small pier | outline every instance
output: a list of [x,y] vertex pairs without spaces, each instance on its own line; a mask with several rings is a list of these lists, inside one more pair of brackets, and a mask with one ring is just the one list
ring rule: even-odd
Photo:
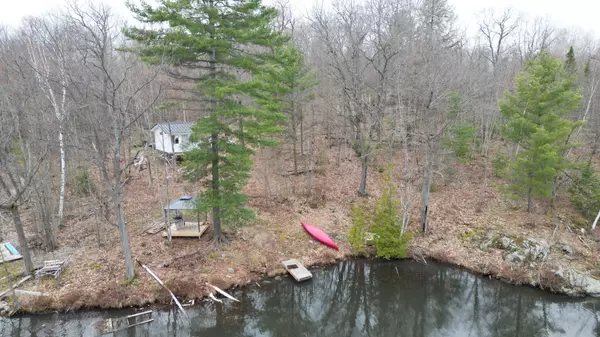
[[292,276],[297,282],[301,282],[312,278],[312,274],[296,259],[291,259],[282,262],[285,268]]

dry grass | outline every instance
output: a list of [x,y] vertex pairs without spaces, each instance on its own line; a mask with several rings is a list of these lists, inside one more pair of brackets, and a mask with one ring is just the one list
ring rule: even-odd
[[[163,189],[162,165],[154,164],[155,183],[149,187],[146,172],[135,172],[127,185],[125,209],[133,256],[149,266],[177,296],[183,299],[200,298],[209,294],[208,282],[224,289],[250,283],[265,275],[270,276],[284,273],[281,260],[296,258],[307,266],[330,264],[352,255],[346,237],[350,224],[347,211],[356,200],[360,173],[360,163],[350,150],[344,150],[338,164],[337,152],[328,156],[324,146],[315,150],[320,156],[320,169],[312,175],[313,194],[306,195],[307,175],[280,175],[292,169],[289,152],[284,149],[270,149],[257,154],[253,175],[245,191],[250,197],[249,206],[255,209],[260,220],[253,225],[228,232],[231,242],[217,250],[207,243],[209,232],[201,239],[175,239],[170,249],[160,234],[149,236],[141,232],[160,217],[161,203],[158,198]],[[588,269],[597,253],[597,243],[585,238],[594,251],[583,245],[576,235],[565,230],[574,215],[567,202],[561,201],[556,216],[540,214],[527,214],[507,202],[490,186],[482,197],[483,170],[478,164],[459,164],[454,181],[436,185],[430,208],[430,232],[427,236],[415,235],[410,251],[414,257],[440,260],[486,275],[491,275],[519,283],[541,282],[553,290],[559,288],[547,270],[565,265]],[[169,302],[171,298],[142,269],[138,269],[139,276],[133,284],[123,282],[124,271],[117,229],[94,215],[94,200],[82,198],[70,198],[64,229],[59,234],[60,249],[54,256],[68,253],[69,265],[58,280],[40,280],[29,284],[28,289],[49,293],[52,297],[23,303],[23,311],[34,311],[42,309],[73,310],[85,307],[117,308]],[[504,262],[500,251],[492,249],[487,253],[478,249],[479,242],[475,233],[503,233],[515,236],[530,236],[551,240],[557,220],[560,225],[552,241],[567,243],[573,246],[577,259],[569,260],[557,249],[553,249],[541,272],[534,268],[511,268]],[[319,225],[339,244],[341,250],[335,251],[311,240],[300,225],[300,220]],[[170,196],[171,200],[199,187],[179,179],[170,179]],[[369,199],[379,195],[378,182],[381,174],[372,167],[368,182]],[[418,223],[419,189],[415,179],[413,202],[413,223]],[[502,183],[488,177],[489,185]],[[179,171],[171,173],[174,177],[181,175]],[[401,157],[397,157],[394,162],[401,163]]]

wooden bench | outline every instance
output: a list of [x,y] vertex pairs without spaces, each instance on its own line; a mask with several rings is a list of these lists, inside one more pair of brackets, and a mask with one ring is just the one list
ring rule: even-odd
[[40,278],[46,276],[51,276],[55,278],[59,278],[58,277],[62,271],[62,268],[65,262],[60,260],[46,260],[48,261],[44,261],[44,264],[42,268],[36,271],[36,278]]

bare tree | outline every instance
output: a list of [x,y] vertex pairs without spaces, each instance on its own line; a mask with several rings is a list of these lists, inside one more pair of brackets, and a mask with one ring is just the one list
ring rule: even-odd
[[80,44],[79,48],[84,66],[80,86],[89,91],[94,104],[83,105],[86,112],[84,118],[92,134],[90,147],[94,149],[93,155],[102,175],[106,190],[110,195],[116,219],[116,225],[119,231],[125,263],[127,280],[135,277],[134,265],[132,260],[123,208],[124,186],[128,180],[123,180],[123,174],[133,161],[123,159],[123,146],[131,134],[131,130],[135,122],[148,112],[151,106],[157,102],[158,94],[152,101],[140,101],[141,92],[150,86],[158,74],[158,70],[146,67],[130,54],[116,53],[115,49],[119,43],[119,32],[117,22],[110,9],[101,5],[97,6],[91,5],[84,9],[75,4],[71,4],[67,11],[69,22],[77,33],[76,37]]
[[71,34],[57,16],[50,15],[45,18],[29,18],[26,23],[25,35],[27,40],[27,47],[30,65],[33,69],[42,92],[52,107],[58,126],[58,137],[60,156],[60,173],[59,198],[57,218],[58,226],[61,227],[64,209],[65,189],[67,173],[65,134],[68,115],[67,100],[67,65],[72,61],[69,54],[73,44],[69,39]]
[[487,9],[482,12],[482,17],[478,23],[479,27],[479,31],[483,39],[483,44],[487,47],[487,52],[482,55],[490,62],[495,72],[499,65],[505,60],[504,55],[511,53],[515,43],[509,39],[519,26],[519,23],[521,19],[520,15],[515,14],[512,9],[508,8],[499,14],[495,13],[493,9]]

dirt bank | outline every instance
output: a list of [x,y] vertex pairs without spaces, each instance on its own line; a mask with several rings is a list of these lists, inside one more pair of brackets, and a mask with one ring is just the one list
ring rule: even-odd
[[[246,190],[250,198],[250,206],[255,209],[259,220],[253,225],[227,231],[230,243],[217,249],[208,242],[210,231],[199,239],[175,239],[170,249],[160,233],[148,236],[143,230],[159,219],[164,201],[161,165],[154,164],[155,181],[150,185],[145,172],[134,172],[127,185],[126,218],[134,257],[149,266],[181,300],[202,298],[209,293],[206,281],[224,289],[250,283],[262,277],[285,273],[280,261],[297,257],[305,266],[326,265],[352,256],[346,237],[350,224],[347,211],[356,200],[360,164],[351,151],[342,152],[341,157],[327,155],[326,149],[317,149],[316,169],[311,180],[313,187],[311,195],[306,194],[307,176],[280,175],[290,169],[288,154],[278,150],[257,154],[254,174]],[[416,233],[409,254],[419,260],[436,259],[482,274],[521,284],[531,284],[552,291],[562,291],[564,283],[554,271],[566,268],[574,269],[598,277],[598,241],[595,235],[580,229],[590,227],[570,206],[567,200],[559,200],[552,214],[541,205],[529,215],[515,203],[507,201],[498,194],[493,186],[502,182],[489,177],[486,192],[482,194],[483,172],[481,163],[459,165],[451,180],[440,180],[435,183],[430,210],[430,232],[426,237]],[[97,215],[94,199],[70,195],[64,229],[59,232],[60,249],[54,253],[36,256],[36,263],[52,257],[68,259],[68,265],[58,280],[47,279],[28,282],[24,289],[43,292],[49,296],[20,298],[21,312],[35,312],[53,310],[64,311],[85,308],[118,308],[170,302],[169,296],[143,269],[137,268],[139,277],[132,283],[123,282],[124,271],[117,230]],[[531,238],[547,241],[550,247],[544,260],[508,263],[505,258],[508,252],[495,246],[480,248],[487,238],[495,240],[506,236],[515,241]],[[319,225],[339,244],[341,250],[335,251],[311,240],[300,225],[300,220]],[[170,200],[199,188],[179,179],[170,183]],[[371,199],[378,195],[379,167],[376,160],[371,171],[368,187]],[[418,223],[418,179],[414,180],[413,223]],[[563,250],[565,246],[571,247],[570,253]],[[409,230],[417,232],[416,225]]]

